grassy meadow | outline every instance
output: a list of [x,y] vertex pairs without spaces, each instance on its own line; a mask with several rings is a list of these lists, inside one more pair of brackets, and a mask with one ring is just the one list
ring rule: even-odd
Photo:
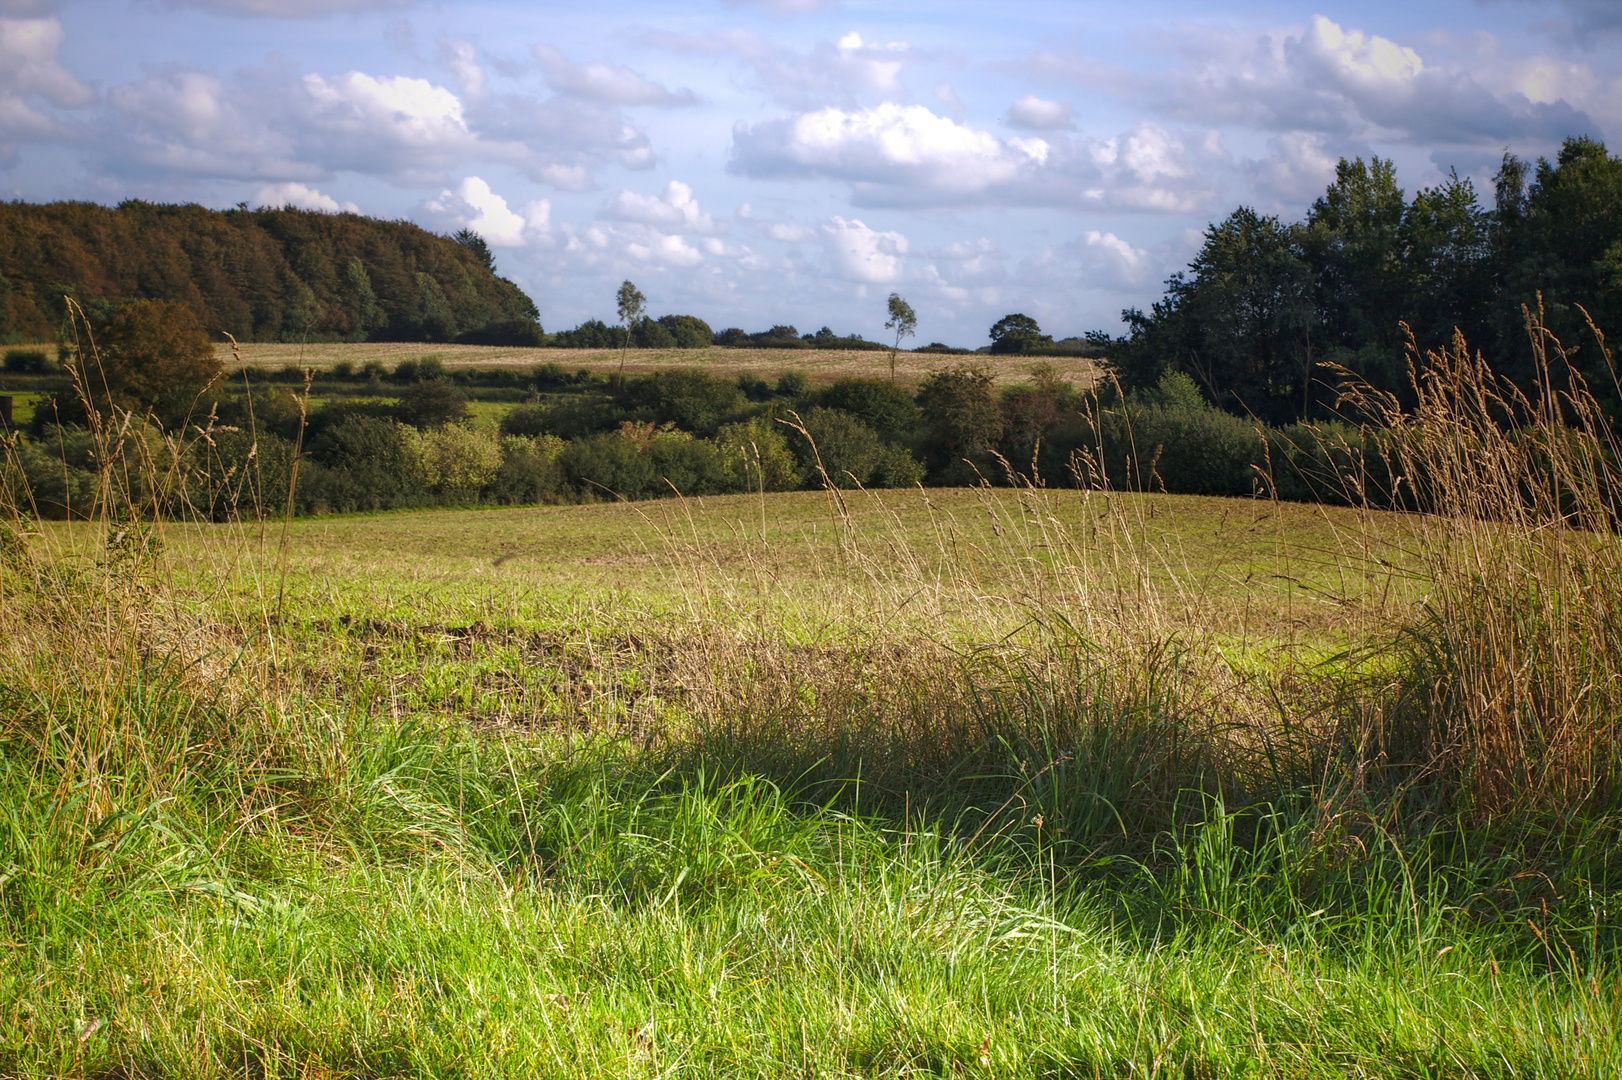
[[1613,456],[1594,426],[1536,425],[1511,437],[1484,418],[1481,373],[1443,356],[1443,373],[1392,442],[1427,514],[1144,493],[1006,488],[823,492],[213,523],[108,512],[100,522],[37,523],[11,512],[0,537],[0,1075],[113,1077],[924,1076],[1007,1077],[1602,1077],[1622,1072],[1616,717],[1622,713],[1622,554],[1612,527]]

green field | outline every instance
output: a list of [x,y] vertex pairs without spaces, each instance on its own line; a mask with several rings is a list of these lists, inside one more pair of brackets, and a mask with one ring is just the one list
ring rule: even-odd
[[[1621,1066],[1614,814],[1479,815],[1403,764],[1410,692],[1444,676],[1424,666],[1454,545],[1474,536],[1479,566],[1501,532],[1426,518],[1250,500],[990,488],[802,493],[525,509],[454,510],[218,524],[10,524],[0,541],[0,1075],[132,1077],[633,1076],[1613,1076]],[[1609,542],[1596,537],[1583,565],[1611,574]]]

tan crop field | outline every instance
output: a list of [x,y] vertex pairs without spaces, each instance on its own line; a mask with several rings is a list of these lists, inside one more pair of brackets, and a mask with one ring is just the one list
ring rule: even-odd
[[[620,370],[622,358],[620,350],[531,348],[405,342],[401,343],[246,343],[239,346],[241,363],[252,368],[279,368],[289,364],[324,369],[346,360],[358,368],[371,361],[391,368],[406,360],[439,359],[446,367],[513,368],[525,369],[552,362],[571,372],[582,369],[600,373]],[[625,372],[639,374],[670,368],[695,369],[726,377],[747,374],[771,380],[789,370],[803,374],[810,383],[829,382],[844,376],[889,377],[890,353],[874,351],[726,348],[629,350],[623,358]],[[938,354],[901,351],[897,356],[897,379],[914,383],[932,372],[966,361],[990,366],[999,385],[1025,381],[1035,361],[1032,357],[984,354]],[[1097,378],[1097,361],[1081,357],[1043,357],[1061,377],[1083,387]],[[237,365],[237,356],[227,342],[216,347],[220,358],[229,368]]]

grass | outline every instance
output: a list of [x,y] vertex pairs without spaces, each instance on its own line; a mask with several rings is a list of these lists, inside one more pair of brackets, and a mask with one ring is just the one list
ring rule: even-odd
[[101,522],[44,526],[12,517],[0,549],[0,1074],[95,1076],[1615,1076],[1622,1065],[1614,740],[1618,651],[1605,622],[1620,600],[1615,533],[1599,529],[1613,480],[1580,410],[1501,444],[1458,401],[1485,400],[1491,384],[1452,355],[1431,358],[1453,380],[1392,421],[1393,445],[1430,514],[1390,515],[1252,501],[1030,490],[800,494],[525,510],[469,510],[228,525],[129,521],[112,501]]
[[[619,372],[622,362],[621,350],[508,347],[403,342],[399,343],[245,343],[239,346],[242,366],[277,369],[289,364],[324,369],[346,360],[358,368],[370,361],[393,367],[405,360],[438,359],[448,368],[477,367],[482,369],[523,368],[555,362],[571,373],[581,369],[600,373]],[[889,351],[864,351],[730,348],[713,347],[701,349],[630,349],[623,359],[625,372],[639,374],[672,368],[694,368],[730,378],[742,374],[773,380],[786,371],[800,372],[812,383],[830,382],[843,376],[889,378]],[[1059,376],[1082,386],[1091,384],[1097,373],[1097,362],[1083,357],[1030,357],[984,354],[962,355],[903,352],[898,353],[896,375],[904,383],[916,383],[932,372],[966,360],[990,366],[999,385],[1027,381],[1030,367],[1040,359],[1051,363]],[[228,370],[238,363],[229,343],[216,348]]]

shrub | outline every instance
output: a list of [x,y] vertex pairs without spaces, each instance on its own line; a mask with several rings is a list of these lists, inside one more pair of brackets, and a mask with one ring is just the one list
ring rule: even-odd
[[722,422],[732,417],[746,406],[745,397],[734,382],[696,371],[666,370],[627,381],[616,396],[619,404],[637,418],[660,424],[670,423],[683,430],[702,435],[712,435]]
[[391,420],[352,414],[322,433],[312,441],[311,454],[315,464],[323,468],[300,472],[300,501],[308,507],[334,510],[379,509],[409,504],[424,491],[411,430]]
[[802,397],[807,391],[807,381],[803,373],[796,371],[786,371],[781,374],[776,385],[775,391],[778,396],[792,399]]
[[420,429],[430,429],[461,421],[471,416],[466,394],[448,382],[433,380],[419,383],[404,393],[395,407],[395,415],[401,422]]
[[926,448],[937,473],[944,480],[973,482],[973,472],[960,477],[962,459],[984,459],[1001,434],[1002,415],[992,395],[992,376],[989,369],[980,364],[964,363],[953,368],[932,373],[923,383],[919,395],[926,432]]
[[800,469],[785,433],[787,428],[773,420],[758,417],[745,422],[725,425],[717,432],[715,442],[739,490],[787,491],[798,487],[801,481]]
[[663,324],[645,316],[632,329],[631,344],[643,348],[670,348],[676,346],[675,338]]
[[501,463],[488,485],[490,497],[497,502],[505,504],[530,504],[558,500],[567,494],[568,486],[559,459],[566,445],[561,439],[547,435],[531,438],[508,435],[501,438]]
[[414,458],[415,469],[426,491],[462,502],[476,499],[480,491],[495,478],[503,463],[503,449],[497,437],[463,425],[445,425],[407,438],[407,445]]
[[918,426],[920,411],[912,396],[888,380],[852,377],[844,377],[815,394],[815,403],[823,407],[842,410],[853,415],[884,438],[893,440],[912,432]]
[[876,433],[850,413],[818,407],[803,415],[803,431],[792,430],[791,443],[799,460],[802,484],[808,487],[821,486],[823,473],[836,486],[900,487],[917,483],[923,475],[922,466],[905,450],[887,445]]
[[3,369],[8,372],[20,374],[41,374],[51,371],[53,366],[46,353],[41,350],[32,350],[10,349],[4,354]]

